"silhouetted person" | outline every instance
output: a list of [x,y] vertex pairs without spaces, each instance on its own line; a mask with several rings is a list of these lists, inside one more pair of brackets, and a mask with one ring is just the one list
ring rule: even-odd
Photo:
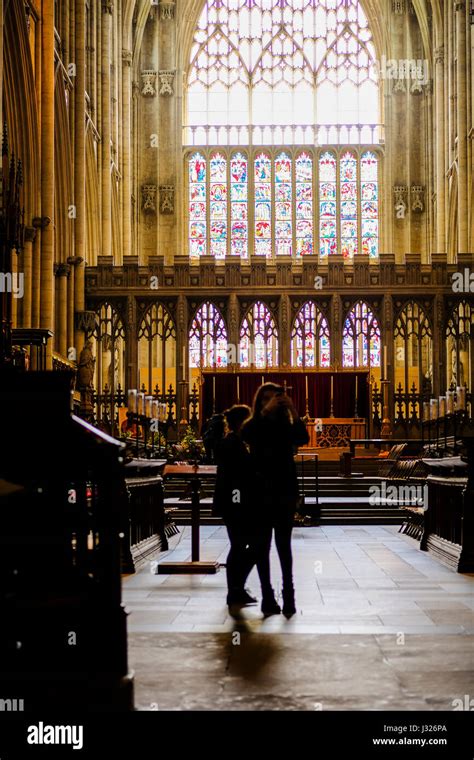
[[226,525],[230,542],[230,549],[227,559],[227,579],[228,587],[227,604],[231,607],[252,604],[257,601],[245,588],[245,583],[253,565],[257,564],[263,595],[268,595],[269,586],[272,593],[270,582],[269,547],[271,540],[271,531],[266,530],[265,535],[256,525],[258,504],[255,500],[255,488],[253,460],[240,435],[241,426],[251,413],[250,407],[243,405],[235,405],[224,413],[229,431],[216,450],[218,466],[214,499],[213,513],[222,517]]
[[[274,530],[276,546],[281,566],[283,583],[283,612],[288,618],[296,612],[293,583],[291,537],[298,497],[298,488],[296,468],[294,457],[298,446],[308,444],[309,437],[305,426],[291,400],[286,394],[283,387],[272,383],[265,383],[258,389],[254,401],[252,418],[246,422],[242,430],[242,437],[249,445],[256,472],[257,504],[262,513],[264,524],[262,531],[263,535],[267,536],[265,525],[269,527],[270,534],[269,551],[271,540],[271,530]],[[262,611],[271,615],[270,609],[274,606],[274,612],[278,612],[276,602],[270,598],[262,601]]]
[[216,449],[222,440],[225,434],[225,424],[224,415],[220,413],[218,414],[213,414],[211,418],[206,422],[202,429],[201,434],[206,454],[206,460],[208,464],[216,464]]

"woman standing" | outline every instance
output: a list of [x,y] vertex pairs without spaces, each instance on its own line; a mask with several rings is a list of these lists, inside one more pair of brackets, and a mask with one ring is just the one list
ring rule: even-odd
[[[298,496],[298,489],[296,468],[294,457],[297,447],[308,443],[309,438],[306,428],[292,402],[285,392],[284,387],[271,383],[265,383],[258,389],[254,401],[252,418],[243,426],[242,437],[249,445],[254,462],[258,493],[257,508],[262,510],[265,526],[274,530],[276,546],[281,566],[283,583],[283,614],[288,618],[296,613],[294,594],[292,563],[291,537]],[[265,614],[266,601],[271,609],[272,605],[272,598],[262,601],[262,610]]]

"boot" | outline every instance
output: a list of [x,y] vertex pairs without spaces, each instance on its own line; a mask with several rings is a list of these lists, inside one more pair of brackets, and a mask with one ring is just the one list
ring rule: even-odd
[[262,599],[261,610],[264,617],[268,617],[276,614],[280,614],[281,610],[275,598],[273,589],[270,586],[270,589],[262,594]]
[[292,617],[296,612],[295,600],[294,595],[294,589],[292,585],[284,587],[282,592],[283,600],[283,612],[284,616],[288,619]]

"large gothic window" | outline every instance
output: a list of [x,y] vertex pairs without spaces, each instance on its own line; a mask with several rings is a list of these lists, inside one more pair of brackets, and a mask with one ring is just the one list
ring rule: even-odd
[[154,303],[147,308],[142,317],[139,328],[138,339],[139,386],[145,385],[149,393],[153,392],[158,384],[161,393],[165,393],[170,384],[175,388],[176,384],[176,332],[173,320],[168,310],[160,304]]
[[262,302],[255,302],[243,320],[240,332],[240,367],[254,367],[260,369],[278,366],[278,333],[274,318],[266,305]]
[[373,40],[364,11],[357,0],[208,0],[199,19],[192,46],[189,66],[185,142],[189,145],[247,145],[374,143],[380,141],[377,73]]
[[414,301],[409,301],[401,310],[396,320],[394,334],[395,384],[396,389],[400,384],[403,392],[409,392],[414,384],[418,392],[432,393],[432,369],[433,365],[432,344],[432,332],[428,318],[421,306]]
[[339,253],[349,260],[357,255],[379,256],[378,203],[379,163],[377,144],[382,141],[379,120],[379,97],[375,50],[366,16],[357,0],[208,0],[199,20],[190,53],[183,145],[194,147],[187,153],[189,189],[189,250],[192,260],[208,254],[216,259],[285,256],[298,258],[318,251],[321,257]]
[[330,367],[330,347],[329,328],[327,320],[317,305],[309,300],[298,312],[295,319],[291,336],[291,366],[300,368],[315,367]]
[[447,360],[446,364],[447,372],[447,387],[467,387],[472,393],[472,384],[474,368],[474,305],[464,300],[456,305],[448,321],[446,333],[446,340]]
[[343,367],[381,367],[381,346],[380,329],[376,318],[366,302],[358,301],[348,314],[343,326]]
[[219,368],[227,366],[227,332],[222,315],[218,308],[210,302],[204,302],[197,311],[192,321],[189,333],[189,365],[191,369],[198,368]]
[[269,258],[285,256],[299,259],[318,250],[321,258],[338,253],[348,259],[360,255],[378,257],[379,245],[378,215],[379,159],[375,151],[352,149],[259,149],[248,155],[246,151],[223,148],[218,150],[205,148],[188,155],[189,245],[190,258],[196,259],[209,254],[220,261],[227,257],[245,259],[254,256]]

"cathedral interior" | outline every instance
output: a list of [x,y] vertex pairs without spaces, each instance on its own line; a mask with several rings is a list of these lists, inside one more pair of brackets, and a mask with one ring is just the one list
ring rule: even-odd
[[[0,599],[9,621],[0,636],[5,684],[29,674],[24,697],[34,708],[44,696],[54,708],[68,690],[54,675],[61,670],[94,672],[94,690],[68,686],[99,711],[106,702],[118,710],[316,710],[449,710],[473,688],[474,417],[474,6],[465,0],[0,0],[0,67],[2,147],[0,233],[0,391],[6,449],[0,467],[0,502],[15,506],[0,532],[15,539],[0,561]],[[308,429],[309,443],[296,456],[303,508],[294,529],[296,583],[302,614],[290,623],[249,618],[240,649],[228,643],[236,629],[225,608],[226,528],[212,514],[213,477],[202,471],[196,518],[195,489],[170,469],[181,459],[211,465],[201,442],[209,421],[235,403],[251,405],[256,391],[265,381],[283,385]],[[338,673],[337,644],[350,637],[349,692],[332,688],[328,674],[314,671],[311,689],[303,674],[321,651]],[[202,559],[221,566],[220,573],[168,575],[159,565],[169,559],[186,563],[198,520]],[[29,642],[26,610],[45,610],[42,633]],[[428,658],[411,673],[393,641],[406,633],[405,657]],[[49,685],[38,688],[38,648],[47,653]],[[285,665],[282,651],[292,651],[303,638],[308,659]],[[427,501],[400,499],[399,488],[427,489]],[[79,646],[66,646],[64,631],[81,631]],[[206,652],[205,664],[196,665],[189,641]],[[452,653],[436,675],[440,649]],[[383,658],[367,658],[376,638]],[[14,646],[21,630],[27,644],[17,653]],[[116,629],[113,646],[101,628]],[[215,697],[211,688],[214,669],[220,687]],[[385,498],[387,488],[398,489],[395,501]],[[384,492],[374,507],[371,488]],[[2,703],[20,690],[1,691]],[[374,669],[364,689],[362,672]],[[312,567],[323,558],[321,577]]]

